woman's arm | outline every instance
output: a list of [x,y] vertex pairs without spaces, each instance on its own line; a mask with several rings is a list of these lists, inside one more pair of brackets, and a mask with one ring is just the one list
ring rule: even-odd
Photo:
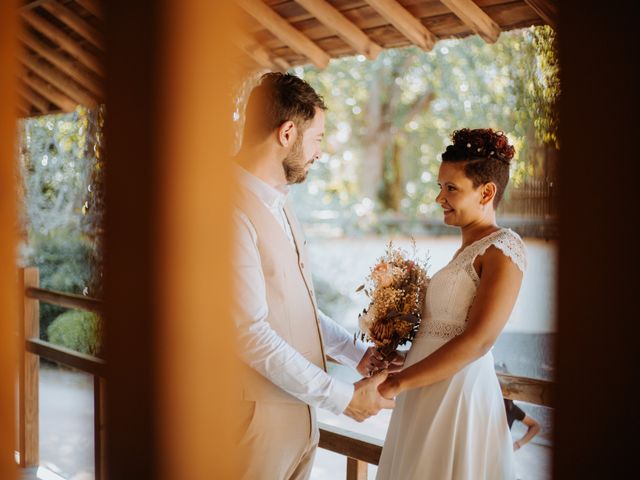
[[476,296],[471,308],[465,332],[451,340],[426,358],[419,362],[388,378],[379,388],[382,395],[391,399],[403,391],[432,384],[452,376],[473,361],[481,357],[492,347],[507,321],[516,301],[522,280],[523,274],[510,258],[505,255],[497,248],[492,246],[480,258],[481,277]]
[[522,438],[514,442],[514,450],[517,450],[527,443],[539,433],[540,429],[539,423],[534,419],[526,415],[522,421],[528,428],[527,432],[523,436]]

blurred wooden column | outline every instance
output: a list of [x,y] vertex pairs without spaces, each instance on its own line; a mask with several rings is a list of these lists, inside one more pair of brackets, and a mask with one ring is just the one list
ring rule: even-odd
[[231,360],[232,336],[228,305],[231,294],[229,278],[230,227],[229,166],[231,105],[229,101],[230,63],[226,57],[231,39],[229,2],[204,0],[172,2],[114,0],[107,3],[107,144],[106,295],[107,413],[107,473],[111,479],[194,479],[233,478],[234,453],[231,437],[233,364]]
[[610,479],[637,478],[639,416],[634,413],[637,402],[636,388],[639,380],[640,332],[638,295],[638,237],[634,232],[638,224],[640,174],[638,120],[640,97],[638,82],[639,56],[637,50],[637,2],[627,1],[609,3],[568,0],[560,4],[559,38],[562,88],[560,135],[560,202],[561,234],[559,252],[559,336],[557,345],[558,381],[557,407],[555,411],[554,479]]
[[0,4],[0,433],[0,477],[4,480],[13,480],[18,475],[14,455],[16,448],[16,408],[17,364],[17,331],[18,297],[16,264],[17,226],[16,209],[17,205],[16,164],[15,152],[17,109],[17,77],[18,27],[17,0],[2,0]]

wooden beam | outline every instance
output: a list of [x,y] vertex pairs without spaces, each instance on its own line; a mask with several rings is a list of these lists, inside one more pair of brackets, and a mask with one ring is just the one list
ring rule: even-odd
[[17,98],[17,106],[19,111],[23,114],[27,116],[28,116],[31,110],[31,105],[29,101],[24,96],[20,95]]
[[501,387],[503,397],[549,407],[554,407],[554,383],[549,381],[537,379],[522,377],[501,373],[497,374]]
[[21,41],[41,56],[89,90],[95,95],[101,99],[103,98],[103,89],[99,82],[92,77],[92,74],[62,54],[48,46],[29,31],[25,30],[20,35]]
[[258,22],[274,35],[295,51],[305,56],[318,68],[323,69],[329,64],[330,57],[326,52],[321,49],[311,40],[291,25],[268,6],[259,0],[236,0],[237,3]]
[[95,107],[97,103],[96,99],[87,92],[83,88],[70,78],[37,57],[24,52],[19,58],[24,65],[37,74],[46,80],[76,102],[91,108]]
[[67,25],[98,48],[104,51],[104,40],[102,34],[73,11],[67,7],[55,1],[51,1],[43,4],[43,8]]
[[17,56],[19,49],[17,35],[20,27],[18,11],[19,5],[17,0],[2,0],[0,4],[0,232],[0,319],[0,453],[0,477],[4,480],[14,480],[18,478],[17,466],[13,454],[16,448],[17,421],[16,380],[18,369],[18,358],[23,352],[18,350],[17,331],[17,321],[19,310],[18,302],[23,303],[19,293],[16,268],[18,245],[19,206],[18,179],[16,152],[17,128],[15,104],[18,68]]
[[548,0],[525,0],[526,4],[530,6],[545,22],[553,28],[556,29],[557,25],[558,14],[557,7],[555,3]]
[[488,43],[495,43],[501,32],[500,26],[494,21],[472,0],[441,0],[449,9],[473,31]]
[[46,2],[51,1],[49,0],[33,0],[26,2],[20,7],[20,11],[32,10]]
[[74,0],[86,10],[99,19],[104,19],[104,11],[102,5],[97,3],[93,0]]
[[431,50],[435,44],[437,40],[434,34],[428,30],[425,26],[396,0],[366,0],[367,3],[409,40],[415,45],[426,51]]
[[67,293],[54,291],[38,288],[27,288],[25,294],[27,297],[35,299],[48,304],[60,306],[66,308],[84,310],[99,313],[103,312],[104,306],[101,300],[88,297],[81,295]]
[[346,477],[347,480],[368,480],[368,464],[365,462],[347,456]]
[[22,81],[45,98],[63,111],[68,112],[74,110],[78,106],[76,102],[58,90],[54,88],[41,78],[34,74],[33,73],[25,72],[20,77]]
[[243,31],[238,31],[235,35],[236,42],[243,51],[248,55],[259,65],[264,68],[276,71],[280,70],[287,71],[291,66],[285,60],[273,58],[271,54],[250,35]]
[[32,336],[25,339],[24,347],[26,351],[34,354],[40,357],[46,358],[62,365],[71,367],[75,369],[89,374],[105,377],[105,361],[95,356],[83,353],[42,340],[36,337]]
[[35,13],[31,11],[22,11],[22,18],[28,22],[33,28],[49,38],[55,43],[79,60],[88,68],[95,72],[102,77],[104,73],[104,69],[101,61],[94,55],[85,50],[72,38],[63,31]]
[[18,83],[18,90],[19,94],[29,101],[30,104],[36,108],[39,112],[46,113],[48,110],[49,102],[44,98],[32,89],[21,83]]
[[320,433],[319,447],[331,451],[374,465],[378,465],[382,449],[383,441],[369,436],[346,430],[327,424],[319,423]]
[[295,0],[301,5],[319,21],[334,32],[360,54],[365,56],[370,60],[375,60],[383,48],[373,41],[357,26],[346,17],[337,9],[325,0]]
[[20,313],[19,336],[20,361],[19,382],[19,439],[20,467],[27,467],[37,466],[39,462],[39,416],[38,412],[39,406],[39,356],[29,352],[26,348],[27,339],[39,337],[39,302],[24,296],[26,288],[39,285],[39,273],[37,268],[25,268],[20,270],[19,281],[19,287],[22,299],[22,308]]

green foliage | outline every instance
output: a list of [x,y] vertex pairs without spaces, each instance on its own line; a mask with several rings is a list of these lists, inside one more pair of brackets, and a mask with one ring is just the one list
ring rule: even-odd
[[[38,268],[40,275],[40,287],[46,289],[78,294],[88,293],[87,288],[92,272],[90,266],[95,255],[94,247],[84,236],[75,231],[68,229],[58,229],[45,234],[32,233],[30,243],[25,252],[26,259],[25,263]],[[40,332],[44,339],[49,326],[58,315],[65,310],[64,308],[42,303],[40,309]]]
[[[102,230],[101,226],[104,203],[102,144],[102,129],[104,122],[104,109],[90,110],[79,106],[74,112],[27,119],[21,123],[21,142],[19,160],[23,186],[22,223],[26,241],[22,248],[21,264],[40,268],[40,287],[52,290],[101,297],[101,246]],[[41,304],[40,335],[46,339],[48,327],[64,309],[46,304]]]
[[63,313],[56,317],[47,330],[49,341],[53,343],[82,353],[96,355],[100,354],[101,344],[101,322],[99,316],[90,312],[71,310]]

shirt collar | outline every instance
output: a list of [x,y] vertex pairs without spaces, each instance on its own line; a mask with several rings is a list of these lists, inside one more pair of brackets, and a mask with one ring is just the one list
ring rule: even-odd
[[262,201],[268,208],[277,209],[283,209],[289,192],[289,187],[285,185],[276,188],[271,186],[236,163],[234,166],[235,173],[240,185],[247,189]]

